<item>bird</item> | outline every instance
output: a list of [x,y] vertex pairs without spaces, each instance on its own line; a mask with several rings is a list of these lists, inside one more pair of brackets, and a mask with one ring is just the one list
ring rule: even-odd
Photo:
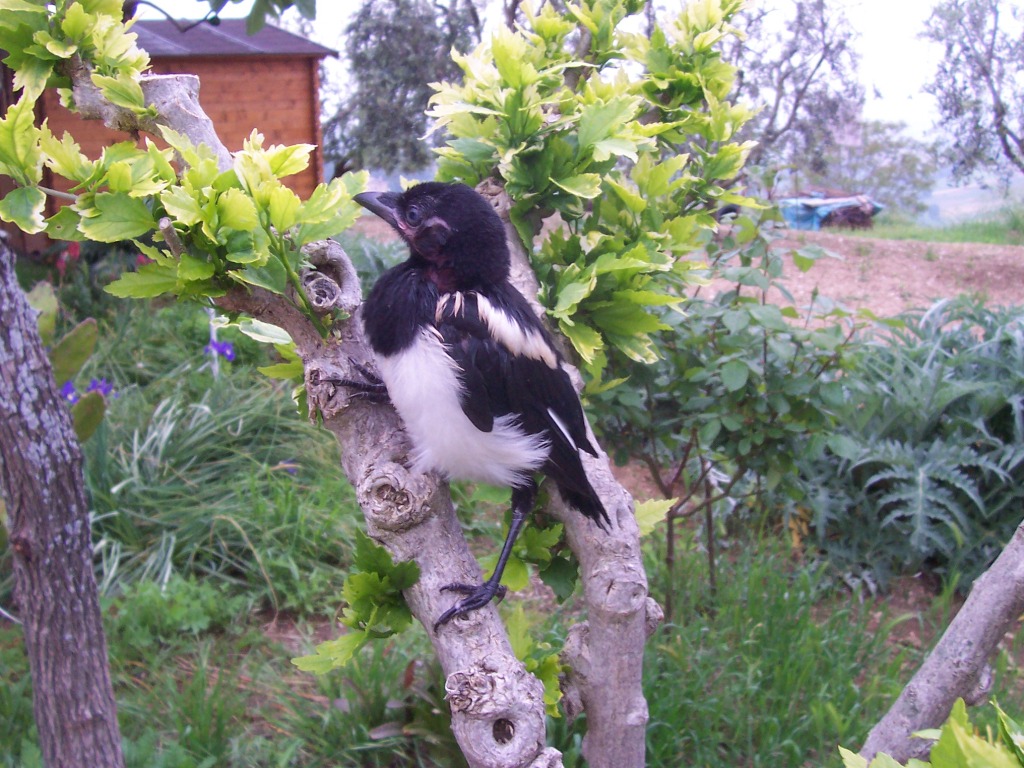
[[376,360],[380,383],[403,421],[412,445],[410,470],[418,472],[434,471],[444,478],[488,483],[511,488],[511,524],[493,573],[481,584],[452,583],[441,588],[464,596],[437,619],[433,630],[505,596],[501,578],[517,537],[534,506],[539,489],[537,473],[552,479],[564,501],[607,533],[611,522],[582,465],[581,452],[598,456],[587,435],[583,408],[552,338],[523,295],[510,282],[511,259],[503,222],[488,201],[466,184],[429,181],[400,192],[365,192],[355,195],[356,202],[389,224],[409,247],[408,259],[384,272],[374,284],[361,308],[365,334]]

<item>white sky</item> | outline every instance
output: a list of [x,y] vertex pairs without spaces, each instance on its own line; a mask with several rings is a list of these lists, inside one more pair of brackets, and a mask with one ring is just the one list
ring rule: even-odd
[[[858,49],[861,56],[860,72],[867,96],[864,118],[907,123],[909,135],[921,139],[929,138],[936,116],[934,99],[921,89],[932,77],[942,52],[939,47],[918,37],[937,0],[845,0],[845,9],[852,26],[859,34]],[[341,33],[352,8],[356,6],[355,0],[319,0],[314,36],[317,42],[336,49],[341,48]],[[205,0],[152,0],[177,18],[195,18],[209,9]],[[251,4],[251,0],[237,4],[229,3],[222,14],[225,18],[245,16]],[[143,18],[161,18],[151,7],[139,5],[139,16]]]

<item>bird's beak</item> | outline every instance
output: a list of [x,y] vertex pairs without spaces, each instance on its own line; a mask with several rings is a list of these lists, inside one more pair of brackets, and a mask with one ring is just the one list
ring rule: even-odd
[[396,208],[399,195],[393,192],[365,192],[353,196],[356,202],[388,223],[400,233],[402,233],[402,228],[397,217]]

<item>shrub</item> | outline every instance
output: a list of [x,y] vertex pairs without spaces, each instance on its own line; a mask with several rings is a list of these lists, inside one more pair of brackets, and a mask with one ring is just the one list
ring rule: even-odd
[[1024,465],[1024,333],[1021,309],[989,309],[978,303],[964,299],[939,302],[926,312],[903,315],[904,329],[873,337],[843,381],[844,396],[832,450],[800,467],[819,546],[839,568],[851,573],[869,573],[884,585],[892,574],[927,568],[944,575],[963,574],[962,586],[968,586],[999,552],[1018,523]]

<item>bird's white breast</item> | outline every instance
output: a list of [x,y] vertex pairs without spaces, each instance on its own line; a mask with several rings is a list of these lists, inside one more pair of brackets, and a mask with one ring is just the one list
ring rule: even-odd
[[462,389],[457,365],[447,353],[439,336],[433,328],[424,328],[412,346],[394,355],[378,357],[378,366],[391,400],[404,422],[414,446],[412,470],[416,471],[435,470],[451,478],[472,480],[508,486],[520,485],[531,473],[542,465],[547,456],[548,444],[542,435],[526,435],[513,414],[496,419],[491,432],[483,432],[476,428],[463,411],[459,399]]

